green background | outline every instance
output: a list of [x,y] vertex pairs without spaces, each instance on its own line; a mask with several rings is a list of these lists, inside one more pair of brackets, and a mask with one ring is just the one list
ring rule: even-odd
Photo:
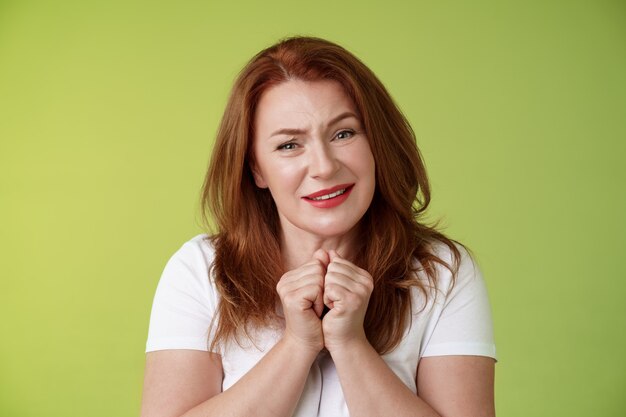
[[232,81],[249,57],[285,35],[304,34],[320,36],[339,42],[365,61],[382,79],[414,127],[434,186],[431,219],[444,218],[445,232],[471,246],[481,263],[492,301],[498,352],[496,399],[499,416],[626,416],[626,269],[625,265],[626,91],[626,4],[622,1],[390,1],[379,2],[213,1],[0,1],[0,416],[133,416],[139,413],[146,336],[152,296],[165,262],[182,243],[201,232],[198,210],[199,192],[218,122]]

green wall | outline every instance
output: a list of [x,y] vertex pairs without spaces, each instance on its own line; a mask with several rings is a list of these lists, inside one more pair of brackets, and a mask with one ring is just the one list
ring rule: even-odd
[[473,247],[485,274],[493,306],[498,354],[496,399],[499,416],[626,416],[626,269],[625,265],[626,93],[626,6],[623,1],[393,1],[246,1],[242,2],[188,1],[0,1],[0,416],[138,416],[146,335],[152,297],[164,263],[182,243],[201,231],[198,213],[199,190],[226,95],[236,73],[252,54],[288,34],[311,34],[339,42],[363,59],[383,80],[415,128],[433,186],[432,219],[443,217],[447,233]]

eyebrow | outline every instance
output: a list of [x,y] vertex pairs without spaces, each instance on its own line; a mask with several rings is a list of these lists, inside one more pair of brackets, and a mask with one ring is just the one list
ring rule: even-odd
[[[269,136],[270,138],[274,136],[282,134],[289,135],[296,135],[301,134],[307,131],[302,129],[288,128],[284,128],[278,130],[274,132]],[[329,122],[327,126],[331,126],[336,123],[344,119],[349,118],[354,118],[358,120],[360,119],[353,112],[349,111],[342,113],[335,117]]]

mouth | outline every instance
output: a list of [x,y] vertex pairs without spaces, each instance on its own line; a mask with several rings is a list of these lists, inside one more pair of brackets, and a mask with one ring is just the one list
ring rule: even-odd
[[349,196],[355,184],[343,184],[327,189],[322,190],[306,196],[302,198],[313,206],[320,209],[328,209],[336,207],[342,204]]
[[335,192],[317,197],[311,198],[310,199],[314,201],[318,201],[327,200],[338,196],[343,194],[347,191],[347,187],[346,189],[342,189]]
[[322,201],[331,199],[342,195],[351,190],[354,184],[342,184],[328,189],[324,189],[303,197],[304,198],[313,201]]

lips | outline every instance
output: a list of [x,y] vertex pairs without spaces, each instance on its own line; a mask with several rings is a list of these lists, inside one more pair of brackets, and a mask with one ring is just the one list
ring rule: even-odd
[[351,189],[354,185],[354,183],[350,184],[341,184],[337,186],[328,189],[324,189],[303,197],[304,198],[309,200],[318,201],[329,200],[327,199],[335,198],[343,194]]
[[317,209],[332,209],[341,205],[348,199],[354,187],[354,183],[350,184],[342,184],[331,188],[318,191],[302,198],[305,201]]

